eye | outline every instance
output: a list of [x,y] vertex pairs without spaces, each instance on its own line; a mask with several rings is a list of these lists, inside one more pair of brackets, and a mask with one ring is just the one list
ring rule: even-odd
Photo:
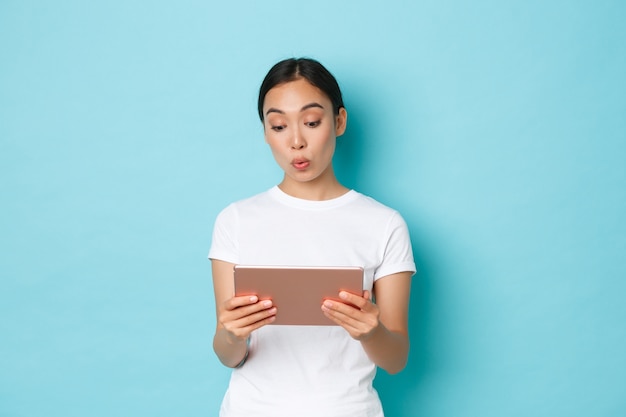
[[321,121],[317,120],[319,121],[307,122],[306,121],[305,125],[310,128],[314,128],[320,125]]
[[279,132],[285,129],[287,127],[283,125],[273,125],[272,124],[271,129],[277,132]]

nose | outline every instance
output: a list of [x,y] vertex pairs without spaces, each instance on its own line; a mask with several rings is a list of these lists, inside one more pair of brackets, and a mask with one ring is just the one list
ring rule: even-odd
[[295,150],[299,150],[304,148],[305,146],[306,148],[306,142],[304,138],[299,129],[295,129],[291,139],[291,142],[290,147]]

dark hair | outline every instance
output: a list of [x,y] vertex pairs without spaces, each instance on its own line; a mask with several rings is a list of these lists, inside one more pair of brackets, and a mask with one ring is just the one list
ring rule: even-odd
[[333,106],[333,111],[335,115],[339,114],[339,109],[344,107],[342,96],[339,86],[335,78],[322,64],[315,60],[308,58],[290,58],[279,62],[272,67],[264,78],[260,88],[258,100],[258,111],[261,121],[264,121],[263,109],[264,101],[267,94],[270,90],[280,84],[282,84],[302,78],[307,80],[311,84],[319,89],[328,96]]

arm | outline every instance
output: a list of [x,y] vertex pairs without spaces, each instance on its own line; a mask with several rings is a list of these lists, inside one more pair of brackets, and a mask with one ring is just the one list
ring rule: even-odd
[[353,304],[356,308],[344,303],[327,300],[323,303],[322,309],[327,316],[345,329],[355,339],[360,341],[369,358],[378,366],[393,374],[401,371],[405,367],[408,356],[409,347],[408,326],[408,312],[411,276],[411,272],[402,272],[381,278],[374,283],[374,291],[376,304],[370,301],[370,294],[366,291],[364,297],[344,292],[340,293],[340,297],[348,303]]
[[213,340],[213,348],[221,362],[228,367],[236,367],[242,364],[247,356],[247,340],[253,331],[273,321],[275,317],[276,311],[269,300],[261,301],[255,296],[234,297],[234,264],[217,260],[212,260],[212,269],[216,309],[217,323],[216,330]]

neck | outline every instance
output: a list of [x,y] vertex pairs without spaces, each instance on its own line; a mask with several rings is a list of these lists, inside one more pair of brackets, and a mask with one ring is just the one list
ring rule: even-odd
[[285,193],[294,197],[307,200],[320,201],[333,199],[341,196],[350,190],[338,182],[332,171],[328,174],[313,180],[304,182],[296,181],[289,177],[285,176],[282,182],[277,186]]

